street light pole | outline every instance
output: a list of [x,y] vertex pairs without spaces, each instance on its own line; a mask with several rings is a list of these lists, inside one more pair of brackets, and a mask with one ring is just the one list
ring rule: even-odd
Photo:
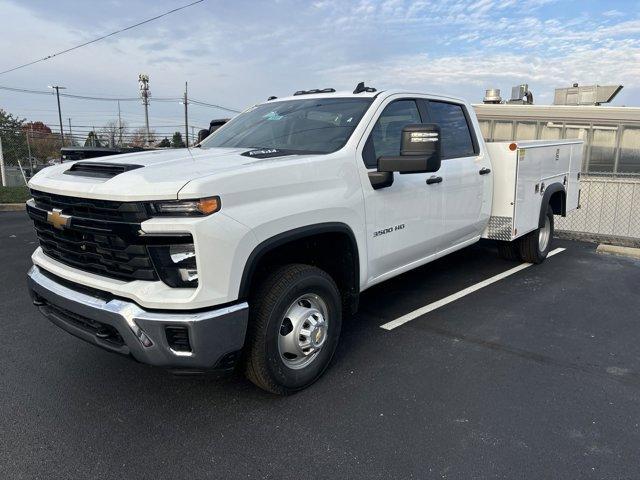
[[55,89],[56,93],[58,110],[59,118],[60,133],[61,137],[62,147],[64,147],[64,136],[62,119],[61,112],[61,107],[60,102],[59,91],[60,89],[64,89],[67,87],[59,86],[58,85],[52,86],[50,84],[49,88]]

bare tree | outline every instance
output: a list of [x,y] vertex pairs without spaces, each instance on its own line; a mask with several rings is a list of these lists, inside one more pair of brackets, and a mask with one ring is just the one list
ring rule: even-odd
[[126,121],[110,120],[106,124],[99,132],[99,135],[103,143],[106,143],[109,147],[122,146],[123,144],[123,137],[126,138],[129,132],[128,129],[128,125]]
[[[143,127],[135,130],[130,137],[129,145],[135,147],[142,147],[146,146],[146,129]],[[149,143],[152,144],[155,142],[155,135],[156,135],[154,130],[150,130],[149,135]]]

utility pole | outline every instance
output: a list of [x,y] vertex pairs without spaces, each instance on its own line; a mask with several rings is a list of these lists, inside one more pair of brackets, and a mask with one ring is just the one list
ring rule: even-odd
[[118,146],[122,146],[122,128],[121,113],[119,100],[117,101],[118,111],[118,127],[119,131]]
[[29,130],[32,130],[33,126],[33,122],[32,124],[31,122],[30,129],[25,131],[27,146],[29,162],[30,169],[33,170],[33,162],[30,145],[30,139]]
[[7,186],[6,183],[5,167],[3,154],[2,141],[1,137],[0,136],[0,186]]
[[145,114],[146,136],[146,144],[148,147],[150,140],[150,135],[148,113],[149,97],[150,99],[151,95],[149,88],[149,76],[146,74],[139,74],[139,85],[142,102],[145,108]]
[[69,128],[70,146],[73,146],[74,141],[73,138],[71,123],[71,119],[72,118],[68,117]]
[[183,101],[184,105],[185,125],[185,142],[187,149],[189,146],[189,142],[188,121],[188,99],[187,88],[188,86],[186,81],[185,84],[184,100]]
[[66,89],[66,87],[56,85],[54,86],[49,85],[48,88],[50,88],[55,89],[56,93],[58,110],[60,131],[62,145],[64,148],[64,136],[62,120],[59,94],[59,90],[62,89]]

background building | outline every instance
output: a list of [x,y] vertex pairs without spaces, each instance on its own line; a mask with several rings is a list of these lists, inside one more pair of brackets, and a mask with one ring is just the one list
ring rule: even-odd
[[640,108],[601,106],[609,101],[621,90],[622,86],[592,86],[580,87],[576,83],[572,87],[556,89],[555,105],[533,105],[533,96],[526,85],[514,87],[511,99],[503,103],[499,90],[493,89],[486,92],[485,103],[474,105],[485,141],[504,141],[544,139],[584,139],[584,159],[582,167],[580,209],[563,218],[557,217],[557,228],[568,233],[599,240],[614,239],[619,243],[640,244]]

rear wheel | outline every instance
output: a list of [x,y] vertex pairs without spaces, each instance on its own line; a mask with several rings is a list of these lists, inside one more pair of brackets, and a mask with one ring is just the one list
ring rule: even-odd
[[310,265],[294,264],[279,268],[264,281],[251,301],[248,350],[246,364],[246,376],[257,386],[273,393],[286,395],[309,386],[319,378],[329,364],[338,342],[341,326],[341,297],[336,284],[326,272]]
[[520,254],[523,260],[527,262],[539,264],[546,258],[550,249],[553,237],[554,229],[554,222],[553,211],[550,205],[547,208],[543,226],[531,232],[523,237],[520,242]]
[[498,253],[500,257],[506,260],[515,261],[521,259],[520,254],[519,248],[519,244],[518,240],[510,242],[506,241],[500,241],[497,243]]

